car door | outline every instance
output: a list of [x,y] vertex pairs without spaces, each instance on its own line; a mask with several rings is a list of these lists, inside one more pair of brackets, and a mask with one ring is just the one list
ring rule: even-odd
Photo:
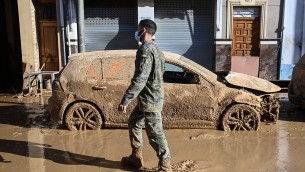
[[127,125],[129,116],[136,104],[136,100],[131,102],[127,109],[127,113],[122,113],[117,110],[119,104],[125,92],[129,85],[134,72],[134,64],[135,56],[122,56],[114,57],[106,57],[102,59],[102,72],[103,78],[100,80],[96,89],[99,91],[95,92],[99,94],[99,101],[101,102],[105,119],[105,125],[118,126]]
[[165,67],[164,79],[165,95],[165,99],[163,113],[163,123],[166,128],[210,128],[215,126],[212,120],[212,117],[214,113],[216,100],[214,98],[214,93],[212,87],[212,85],[199,75],[186,68],[176,64],[166,62]]

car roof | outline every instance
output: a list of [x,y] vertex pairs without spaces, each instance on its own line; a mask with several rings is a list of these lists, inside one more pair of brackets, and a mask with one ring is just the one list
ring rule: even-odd
[[[164,51],[162,51],[165,57],[166,61],[174,64],[178,64],[183,66],[192,71],[199,74],[213,82],[217,81],[217,75],[214,73],[195,62],[181,55],[175,53]],[[102,50],[104,51],[85,52],[81,53],[77,53],[69,56],[69,59],[72,60],[81,59],[85,57],[88,58],[102,58],[100,59],[106,58],[127,57],[134,57],[136,53],[137,50]]]

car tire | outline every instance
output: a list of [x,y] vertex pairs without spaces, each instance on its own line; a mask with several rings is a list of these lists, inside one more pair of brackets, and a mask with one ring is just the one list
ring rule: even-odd
[[224,131],[237,131],[241,130],[248,131],[257,131],[259,127],[260,121],[260,115],[258,111],[252,107],[248,105],[242,104],[234,104],[236,105],[232,105],[224,112],[221,124]]
[[84,131],[88,129],[93,130],[97,130],[101,128],[102,124],[102,120],[101,115],[98,109],[92,105],[88,103],[82,102],[77,102],[72,105],[68,110],[65,117],[65,122],[68,129],[73,130]]

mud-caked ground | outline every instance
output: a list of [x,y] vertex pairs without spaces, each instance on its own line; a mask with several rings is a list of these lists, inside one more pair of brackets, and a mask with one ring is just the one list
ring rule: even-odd
[[[92,172],[99,171],[135,171],[121,167],[120,161],[123,156],[129,155],[131,151],[129,141],[127,129],[103,129],[99,131],[72,132],[61,126],[56,126],[49,121],[47,106],[47,97],[21,97],[15,98],[11,95],[1,94],[0,99],[0,171],[25,172],[29,171],[38,172],[73,172],[88,171]],[[280,117],[277,124],[273,124],[261,122],[258,132],[226,132],[218,130],[200,129],[170,129],[165,131],[170,147],[174,171],[226,171],[277,171],[283,172],[288,171],[305,171],[305,110],[300,109],[288,103],[287,95],[277,95],[281,105]],[[144,136],[144,156],[146,171],[155,171],[158,160],[154,151],[149,145],[145,131]]]

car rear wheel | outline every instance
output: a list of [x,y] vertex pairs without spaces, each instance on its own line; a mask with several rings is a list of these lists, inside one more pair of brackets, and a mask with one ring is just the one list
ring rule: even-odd
[[88,103],[82,102],[78,102],[74,104],[67,110],[65,121],[66,122],[66,126],[71,130],[75,130],[84,131],[88,129],[93,130],[97,130],[101,128],[102,122],[101,115],[97,108],[96,108],[92,105]]
[[235,104],[237,105],[233,105],[226,110],[223,116],[221,126],[222,124],[222,128],[226,131],[244,130],[245,131],[254,131],[258,130],[259,126],[260,116],[259,117],[259,112],[252,107],[248,105],[240,104]]

